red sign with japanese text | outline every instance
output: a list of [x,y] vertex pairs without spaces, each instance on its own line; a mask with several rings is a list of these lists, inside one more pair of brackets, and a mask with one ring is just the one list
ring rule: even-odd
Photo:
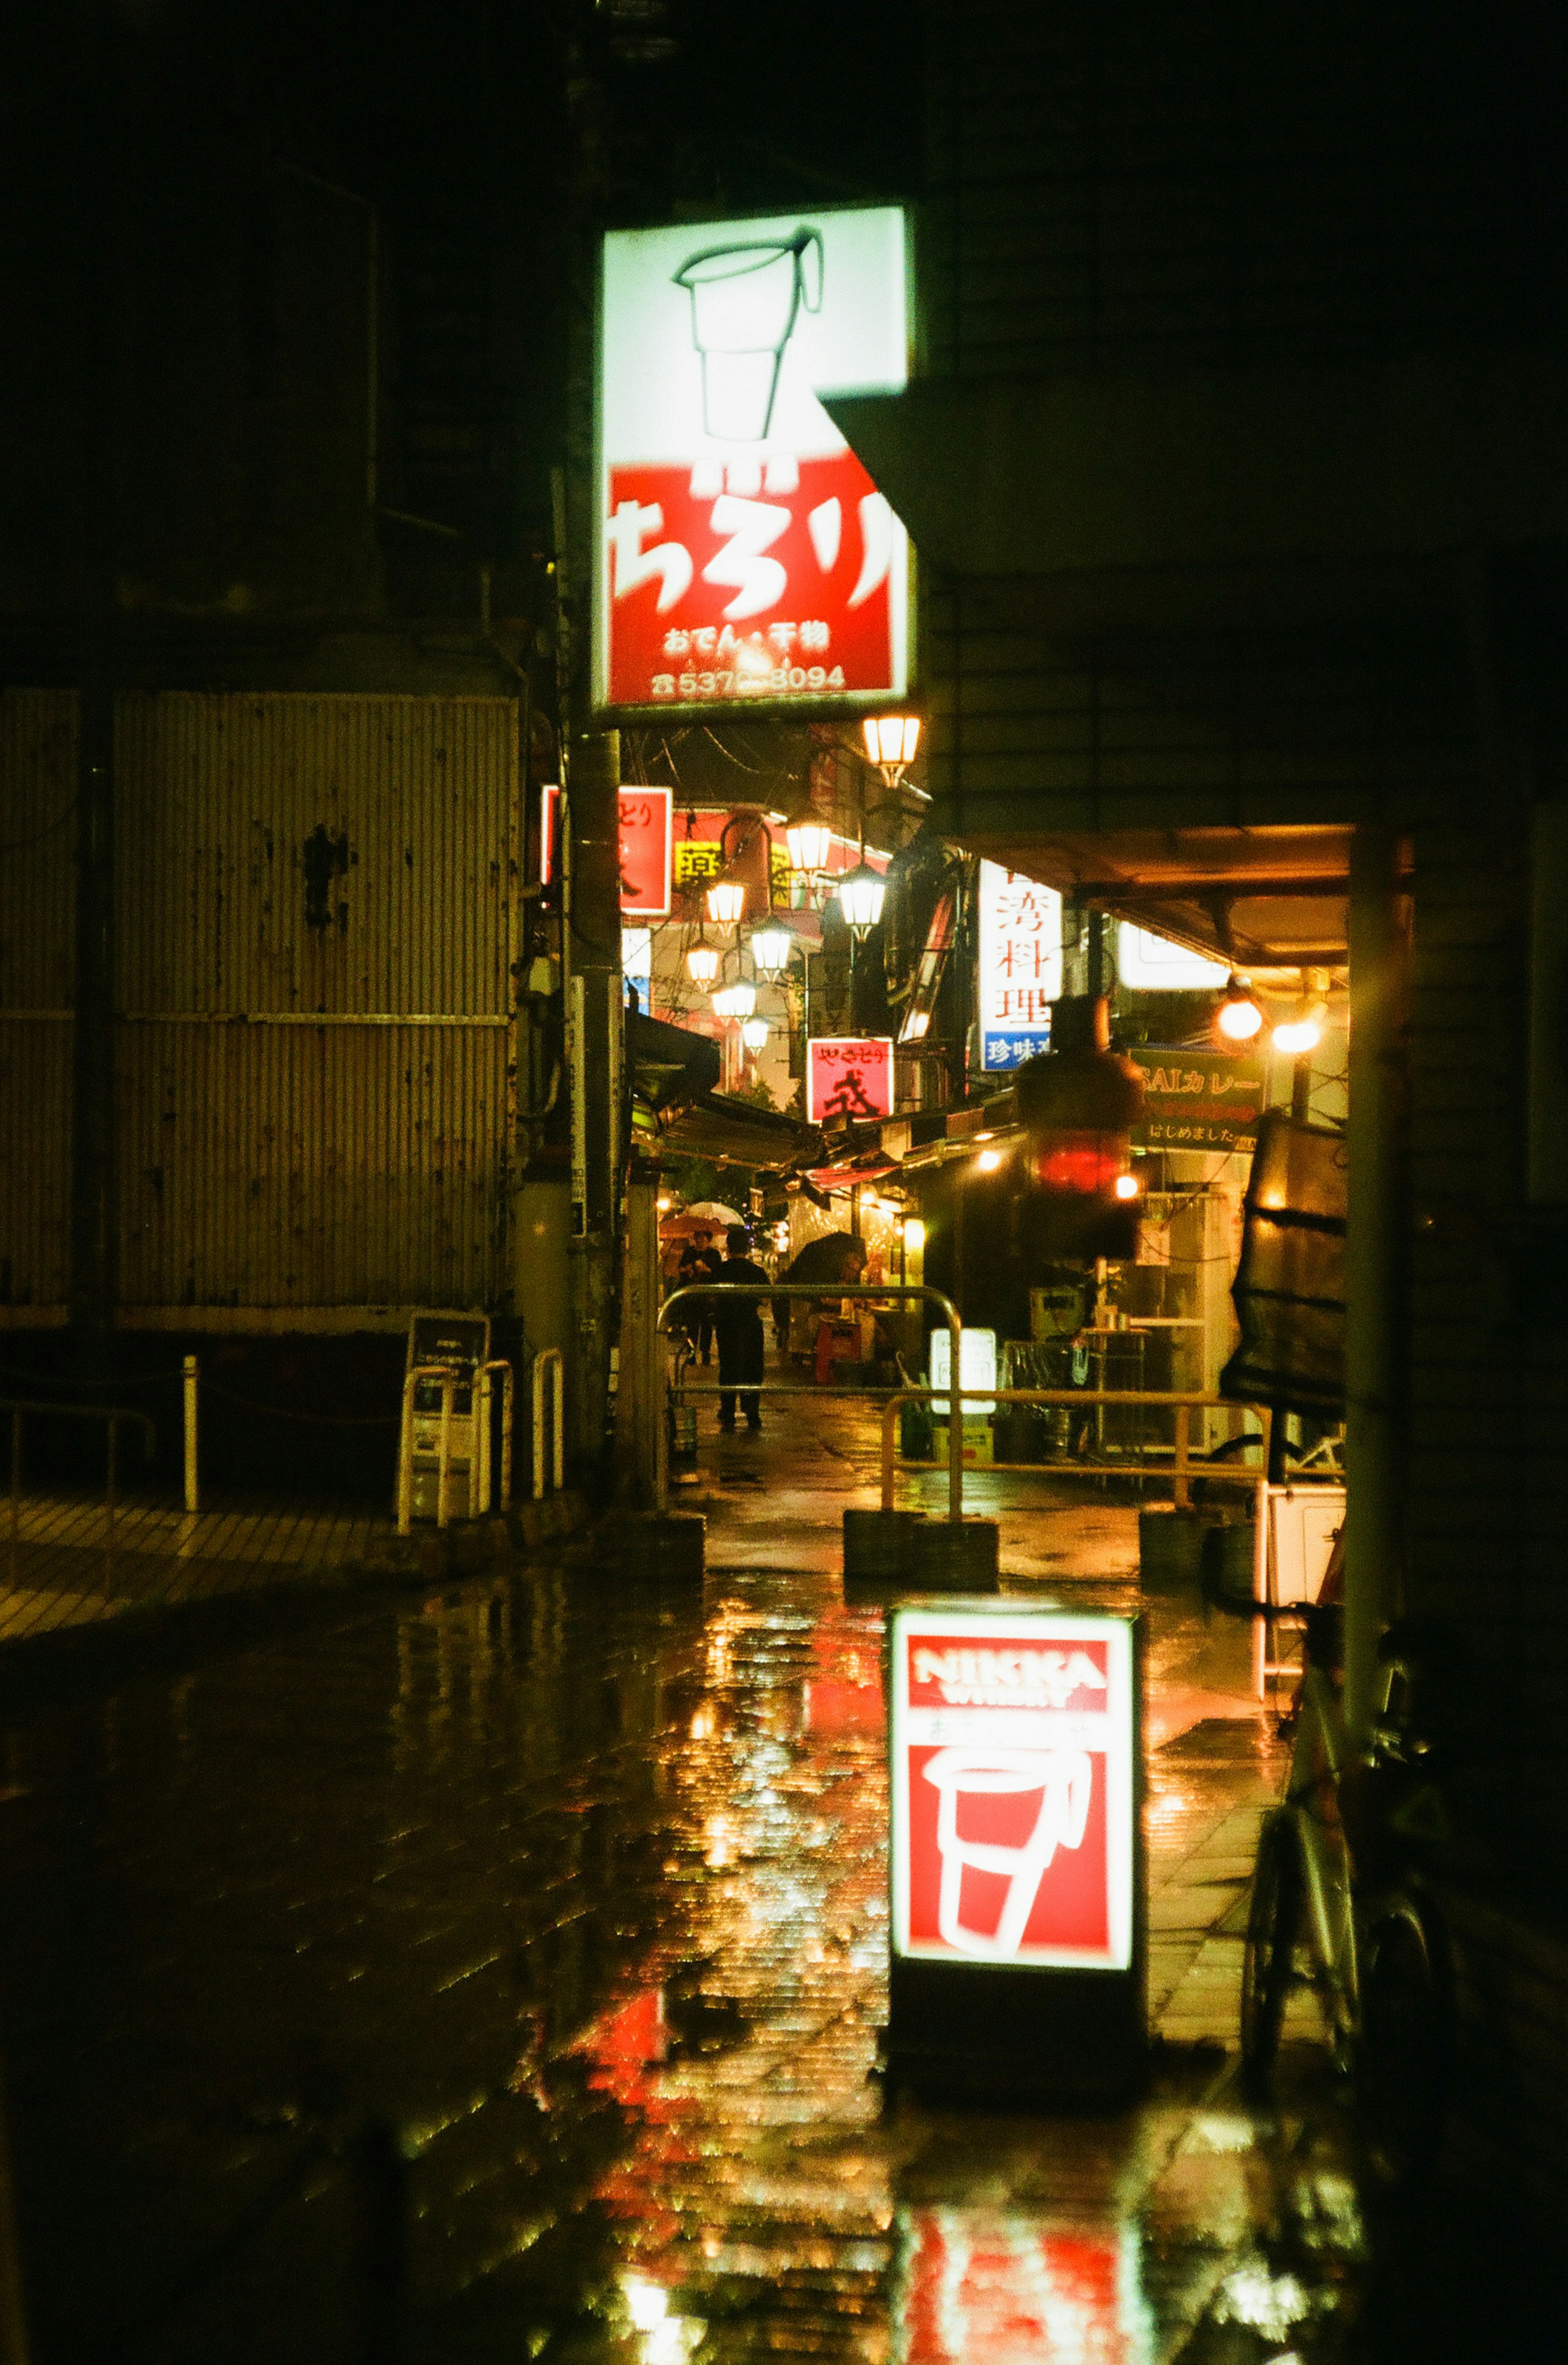
[[601,708],[672,711],[762,703],[823,711],[902,698],[909,681],[909,549],[904,529],[830,416],[822,395],[898,391],[907,381],[909,331],[904,219],[901,208],[885,207],[611,233],[603,245],[598,445],[602,533],[595,562],[594,692]]
[[993,1615],[898,1609],[893,1615],[891,1700],[893,1944],[904,1956],[1026,1966],[1122,1969],[1131,1961],[1134,1781],[1131,1639],[1125,1621],[1050,1612]]
[[807,1117],[813,1124],[854,1122],[891,1115],[893,1105],[893,1047],[891,1038],[814,1038],[807,1046]]
[[[673,864],[673,791],[666,787],[624,788],[619,794],[619,852],[621,880],[621,908],[623,918],[659,919],[670,914]],[[552,783],[542,791],[541,849],[541,880],[547,885],[554,875],[558,857],[559,788]]]

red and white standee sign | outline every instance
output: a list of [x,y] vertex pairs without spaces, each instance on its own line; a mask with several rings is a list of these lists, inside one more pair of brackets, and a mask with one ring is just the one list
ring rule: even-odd
[[813,1038],[807,1043],[807,1116],[810,1123],[858,1121],[891,1115],[893,1108],[893,1047],[891,1038]]
[[908,687],[910,563],[905,530],[823,407],[822,395],[900,391],[907,381],[909,338],[905,228],[902,208],[874,207],[614,233],[603,244],[598,425],[602,537],[595,557],[595,703],[616,710],[792,704],[823,710],[902,698]]
[[1132,1961],[1135,1795],[1132,1631],[1124,1620],[1053,1612],[983,1613],[900,1608],[892,1613],[890,1698],[892,1945],[902,1957],[1009,1966],[1124,1970]]
[[[673,792],[668,787],[630,787],[620,790],[619,857],[621,881],[621,908],[623,918],[656,919],[667,917],[671,910],[673,858]],[[551,784],[542,790],[541,846],[541,880],[548,885],[555,868],[560,804],[558,786]]]

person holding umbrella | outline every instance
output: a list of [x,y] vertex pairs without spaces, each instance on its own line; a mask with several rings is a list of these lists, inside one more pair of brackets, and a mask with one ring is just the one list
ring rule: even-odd
[[[712,1232],[706,1225],[694,1226],[691,1237],[680,1258],[677,1279],[678,1287],[694,1286],[719,1277],[723,1259],[711,1244]],[[714,1325],[711,1308],[705,1301],[697,1301],[688,1311],[682,1323],[704,1367],[710,1364]]]
[[765,1348],[761,1295],[768,1286],[768,1275],[750,1256],[750,1237],[745,1225],[736,1225],[727,1233],[727,1255],[715,1276],[721,1283],[742,1284],[759,1293],[755,1305],[740,1299],[714,1300],[713,1323],[718,1340],[720,1382],[719,1427],[726,1434],[734,1432],[737,1395],[748,1430],[756,1434],[761,1428],[759,1386],[764,1375]]

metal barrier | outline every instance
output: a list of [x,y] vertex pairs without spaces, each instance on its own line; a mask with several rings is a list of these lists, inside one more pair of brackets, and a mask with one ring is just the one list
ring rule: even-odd
[[506,1508],[511,1501],[513,1450],[513,1418],[515,1376],[510,1361],[492,1358],[480,1368],[477,1407],[483,1474],[478,1509],[487,1512],[498,1508],[494,1468],[492,1408],[494,1387],[493,1373],[500,1373],[502,1399],[499,1488],[499,1508]]
[[[1115,1391],[1081,1389],[1012,1390],[989,1386],[958,1390],[961,1403],[967,1397],[990,1404],[1165,1407],[1176,1410],[1173,1458],[1170,1469],[1176,1508],[1189,1508],[1193,1465],[1189,1450],[1191,1410],[1211,1408],[1255,1412],[1261,1420],[1260,1465],[1249,1469],[1204,1461],[1199,1474],[1204,1479],[1245,1485],[1255,1493],[1260,1512],[1266,1496],[1271,1415],[1269,1409],[1196,1391]],[[884,1403],[881,1445],[881,1508],[892,1510],[895,1470],[894,1429],[897,1413],[908,1402],[948,1402],[949,1388],[912,1387],[898,1392]],[[1104,1477],[1108,1471],[1103,1463],[991,1464],[1000,1470],[1049,1470],[1053,1475]],[[949,1430],[961,1425],[949,1420]]]
[[141,1429],[149,1462],[156,1455],[156,1433],[152,1420],[146,1414],[119,1407],[64,1406],[41,1400],[0,1400],[0,1413],[10,1415],[10,1538],[14,1549],[19,1541],[23,1421],[29,1415],[52,1418],[101,1419],[106,1423],[106,1490],[107,1541],[113,1541],[117,1491],[117,1435],[120,1423],[134,1423]]
[[[959,1376],[962,1321],[951,1299],[935,1288],[916,1284],[843,1284],[820,1283],[774,1283],[763,1289],[752,1284],[714,1283],[685,1285],[671,1293],[659,1311],[655,1329],[666,1335],[668,1317],[678,1306],[690,1299],[737,1298],[750,1301],[757,1309],[778,1298],[889,1304],[927,1303],[936,1306],[944,1319],[950,1339],[950,1372]],[[962,1420],[950,1422],[947,1519],[954,1524],[962,1522]],[[745,1393],[820,1396],[830,1393],[880,1400],[883,1391],[868,1387],[772,1385],[761,1381],[747,1384]],[[668,1507],[668,1439],[665,1420],[658,1420],[656,1508],[662,1515]],[[740,1393],[721,1382],[708,1384],[684,1383],[682,1387],[702,1393]]]
[[414,1366],[406,1373],[402,1395],[397,1495],[398,1532],[408,1536],[412,1526],[414,1390],[421,1382],[433,1381],[441,1386],[441,1409],[436,1454],[436,1527],[443,1530],[450,1522],[449,1484],[452,1469],[452,1425],[458,1389],[472,1390],[471,1445],[468,1472],[468,1515],[472,1518],[493,1508],[495,1495],[491,1421],[494,1372],[503,1373],[500,1493],[503,1505],[510,1499],[514,1379],[510,1364],[496,1358],[468,1373],[441,1363]]
[[551,1460],[554,1490],[560,1492],[565,1483],[565,1454],[564,1360],[560,1348],[540,1349],[532,1362],[531,1380],[532,1443],[532,1499],[539,1501],[543,1497],[545,1459],[544,1429],[545,1373],[554,1373],[551,1394]]

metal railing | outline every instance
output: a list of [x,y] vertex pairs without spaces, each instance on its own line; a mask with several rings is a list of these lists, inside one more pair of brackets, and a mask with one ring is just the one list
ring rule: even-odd
[[[959,1386],[958,1397],[988,1404],[1172,1408],[1176,1414],[1173,1455],[1170,1469],[1176,1508],[1188,1508],[1193,1467],[1190,1453],[1190,1414],[1193,1409],[1222,1408],[1231,1412],[1253,1411],[1261,1420],[1260,1465],[1249,1468],[1204,1460],[1197,1473],[1205,1480],[1246,1486],[1255,1494],[1260,1514],[1266,1499],[1271,1416],[1269,1409],[1196,1391],[1113,1391],[1109,1390],[966,1388]],[[952,1391],[946,1387],[911,1387],[898,1391],[884,1402],[881,1436],[881,1508],[892,1510],[896,1466],[895,1430],[898,1413],[907,1402],[947,1403]],[[991,1465],[1003,1470],[1047,1470],[1053,1476],[1106,1476],[1105,1463],[1061,1463]],[[949,1418],[949,1437],[963,1425]]]
[[106,1423],[106,1542],[113,1545],[118,1479],[118,1433],[120,1424],[132,1423],[142,1430],[147,1459],[151,1463],[156,1453],[156,1431],[150,1416],[121,1407],[66,1406],[41,1400],[0,1400],[0,1415],[10,1415],[10,1537],[13,1550],[19,1544],[21,1492],[23,1421],[28,1415],[51,1418],[102,1420]]
[[[940,1290],[919,1284],[818,1283],[771,1283],[765,1288],[745,1283],[687,1284],[673,1291],[661,1306],[655,1328],[667,1336],[668,1318],[677,1306],[691,1299],[736,1298],[749,1301],[760,1313],[765,1305],[780,1298],[828,1303],[848,1301],[880,1305],[923,1303],[935,1306],[946,1323],[950,1343],[950,1372],[960,1373],[962,1321],[953,1302]],[[963,1443],[961,1421],[950,1423],[948,1471],[948,1521],[957,1523],[962,1520]],[[885,1392],[870,1387],[772,1384],[762,1381],[744,1383],[745,1394],[823,1395],[828,1393],[879,1399]],[[665,1420],[658,1419],[656,1505],[661,1513],[668,1508],[668,1440]],[[742,1393],[742,1385],[720,1383],[681,1383],[683,1390],[705,1393]]]
[[553,1374],[553,1384],[549,1391],[551,1405],[551,1464],[554,1490],[560,1493],[565,1484],[565,1388],[563,1351],[554,1347],[539,1350],[532,1362],[531,1379],[532,1452],[532,1499],[539,1502],[544,1495],[545,1452],[545,1374]]
[[415,1391],[420,1384],[432,1382],[441,1387],[441,1405],[436,1451],[436,1527],[442,1530],[451,1523],[450,1482],[454,1466],[452,1437],[456,1395],[462,1389],[470,1390],[470,1447],[468,1456],[468,1517],[475,1517],[492,1508],[495,1496],[491,1415],[494,1373],[502,1373],[501,1501],[504,1506],[510,1498],[512,1452],[513,1377],[510,1364],[496,1358],[469,1372],[433,1362],[413,1367],[406,1373],[402,1395],[397,1493],[398,1532],[403,1536],[411,1532],[413,1487]]

